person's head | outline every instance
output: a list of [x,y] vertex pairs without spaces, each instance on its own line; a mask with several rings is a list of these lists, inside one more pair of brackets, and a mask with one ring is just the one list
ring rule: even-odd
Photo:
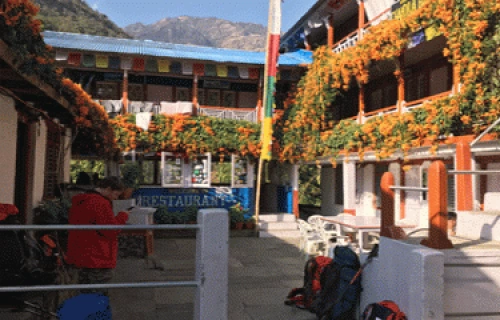
[[102,195],[111,200],[117,200],[119,197],[123,192],[125,188],[125,186],[121,180],[117,177],[112,176],[110,177],[106,177],[98,181],[97,186],[97,191],[101,193]]

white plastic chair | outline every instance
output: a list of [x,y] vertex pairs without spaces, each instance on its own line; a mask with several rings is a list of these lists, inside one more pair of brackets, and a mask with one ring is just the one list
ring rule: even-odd
[[299,218],[297,221],[301,236],[300,239],[299,247],[302,253],[305,256],[306,260],[311,256],[323,255],[323,240],[317,231],[306,221]]

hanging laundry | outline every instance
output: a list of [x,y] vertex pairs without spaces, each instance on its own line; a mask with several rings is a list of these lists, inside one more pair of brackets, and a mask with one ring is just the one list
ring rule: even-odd
[[141,128],[145,131],[147,131],[151,120],[151,113],[149,112],[141,112],[136,114],[136,125]]

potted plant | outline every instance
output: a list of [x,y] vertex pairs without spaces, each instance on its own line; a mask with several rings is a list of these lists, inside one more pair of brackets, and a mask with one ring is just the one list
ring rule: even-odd
[[238,203],[237,204],[231,207],[229,211],[231,224],[236,228],[234,229],[241,230],[243,227],[244,219],[244,215],[245,211],[242,206]]
[[244,222],[245,224],[245,228],[250,230],[255,228],[255,218],[253,216],[249,216],[247,217],[246,217]]
[[141,168],[139,164],[135,162],[128,162],[121,166],[120,169],[122,180],[126,188],[122,195],[122,199],[130,199],[133,193],[139,186],[140,179],[142,172]]

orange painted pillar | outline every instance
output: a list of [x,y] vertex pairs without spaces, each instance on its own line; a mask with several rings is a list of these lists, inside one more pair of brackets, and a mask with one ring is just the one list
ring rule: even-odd
[[193,80],[192,96],[193,112],[193,116],[196,116],[198,112],[197,113],[198,97],[198,76],[199,75],[195,74]]
[[381,224],[380,235],[386,237],[391,237],[389,229],[394,226],[395,222],[394,199],[394,191],[389,187],[394,185],[394,175],[390,172],[386,172],[382,175],[381,182]]
[[364,85],[360,84],[359,91],[359,98],[358,96],[359,101],[359,105],[358,122],[359,123],[361,124],[363,121],[364,114],[365,108],[365,90]]
[[[460,174],[456,176],[457,186],[457,211],[471,211],[473,208],[473,197],[472,176],[469,174]],[[456,171],[465,170],[471,170],[471,161],[472,155],[471,150],[469,144],[463,141],[459,141],[456,146]]]
[[358,39],[362,39],[362,29],[365,23],[365,15],[364,0],[360,0],[359,2],[358,13]]
[[398,85],[397,94],[398,99],[397,104],[398,113],[402,113],[403,112],[402,107],[403,109],[403,101],[405,101],[405,90],[404,69],[404,54],[403,52],[399,58],[399,68],[395,73]]
[[122,112],[123,114],[127,114],[128,112],[128,70],[124,70],[122,86],[123,86],[122,97],[123,104],[123,108]]
[[328,32],[327,37],[327,41],[328,47],[329,49],[333,49],[334,39],[334,26],[333,15],[331,15],[326,19],[328,19],[327,32]]
[[428,247],[436,249],[445,249],[454,248],[448,237],[447,224],[448,226],[447,217],[448,213],[447,206],[447,201],[448,197],[447,190],[447,171],[443,161],[434,161],[430,166],[428,170],[428,184],[429,228],[429,237],[421,241],[421,244]]
[[257,91],[258,89],[257,94],[258,99],[257,102],[257,122],[259,123],[263,120],[261,119],[262,115],[263,97],[262,87],[263,85],[261,77],[259,75],[259,81]]
[[459,63],[455,63],[457,64],[453,65],[453,78],[452,76],[453,82],[452,86],[453,90],[453,93],[457,93],[459,92],[460,76],[460,65]]

